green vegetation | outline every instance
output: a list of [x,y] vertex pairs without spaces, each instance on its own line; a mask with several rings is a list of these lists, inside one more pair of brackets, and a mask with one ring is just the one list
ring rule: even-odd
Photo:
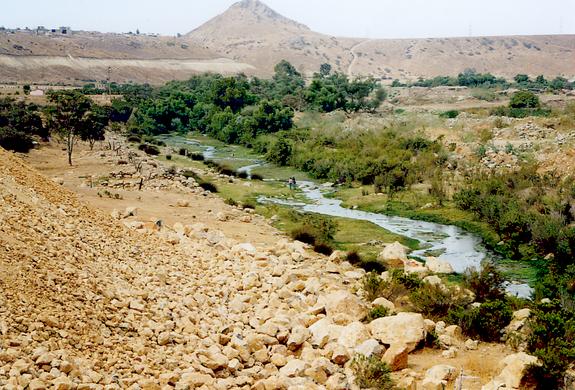
[[382,362],[380,358],[373,356],[368,358],[360,354],[356,354],[351,363],[351,368],[353,371],[356,378],[356,384],[361,388],[367,388],[385,390],[390,390],[394,389],[394,384],[391,378],[391,371],[386,363]]
[[4,99],[0,99],[0,146],[6,149],[21,152],[28,152],[33,146],[34,137],[38,137],[45,140],[48,138],[48,131],[44,128],[38,107],[34,105],[21,102],[16,102],[11,99],[8,98]]

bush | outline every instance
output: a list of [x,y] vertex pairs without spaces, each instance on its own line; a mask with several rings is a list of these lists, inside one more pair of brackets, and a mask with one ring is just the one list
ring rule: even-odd
[[224,202],[226,204],[232,206],[238,206],[238,204],[235,200],[231,198],[227,198]]
[[199,183],[199,186],[206,191],[212,192],[213,193],[217,193],[218,191],[216,185],[210,182],[204,181],[203,181]]
[[226,166],[221,166],[218,168],[218,172],[223,175],[227,176],[234,177],[236,176],[236,172],[232,169]]
[[425,283],[418,289],[410,293],[410,301],[416,311],[423,314],[427,317],[437,320],[443,319],[448,313],[451,310],[465,305],[471,303],[469,299],[464,298],[455,288],[451,288],[439,285],[433,285]]
[[328,256],[329,256],[333,253],[334,249],[329,243],[323,242],[316,242],[313,246],[314,251],[321,254]]
[[241,179],[247,179],[248,177],[248,173],[245,171],[237,171],[236,176]]
[[349,251],[346,255],[346,261],[353,265],[357,265],[361,263],[363,261],[360,254],[355,250],[351,250],[353,251]]
[[379,274],[375,272],[369,272],[363,277],[361,281],[361,285],[363,292],[364,298],[366,301],[371,302],[378,298],[383,296],[385,291],[386,284]]
[[160,154],[160,151],[158,147],[154,145],[144,144],[140,144],[138,148],[140,150],[145,152],[146,154],[156,156]]
[[262,176],[258,174],[251,174],[251,180],[262,181],[263,181],[263,176]]
[[351,363],[351,368],[354,373],[357,386],[361,388],[371,388],[383,390],[390,390],[394,389],[394,384],[390,375],[391,371],[386,363],[381,361],[378,357],[374,356],[368,358],[358,353],[353,359]]
[[443,118],[453,119],[458,117],[460,113],[458,110],[449,110],[439,114],[440,117]]
[[182,156],[187,156],[188,154],[188,150],[185,148],[180,148],[178,152],[179,155]]
[[367,322],[370,322],[378,318],[380,318],[385,317],[389,315],[389,309],[386,307],[380,305],[376,305],[372,307],[372,308],[368,313],[367,317],[366,318]]
[[128,142],[137,143],[141,143],[142,141],[140,137],[141,136],[133,135],[129,135],[127,139]]
[[187,171],[184,171],[180,174],[187,178],[192,178],[197,182],[199,183],[203,181],[202,180],[199,176],[199,175],[194,172],[190,170],[185,170]]
[[245,209],[250,209],[255,210],[256,208],[256,203],[252,200],[246,200],[242,202],[242,208]]
[[448,322],[459,325],[467,336],[474,338],[479,338],[484,341],[491,342],[499,342],[502,336],[501,331],[510,323],[512,316],[512,311],[509,303],[503,300],[486,301],[481,306],[468,309],[460,307],[449,311],[448,316]]
[[188,156],[194,161],[204,161],[204,157],[203,154],[199,153],[192,153]]
[[542,366],[532,366],[529,371],[533,379],[537,381],[538,389],[562,388],[564,373],[575,360],[575,312],[557,300],[550,303],[538,305],[532,312],[528,324],[531,330],[527,343],[528,352],[539,358]]
[[290,235],[291,235],[292,239],[311,245],[315,245],[317,238],[315,229],[305,225],[291,231]]
[[538,97],[533,93],[529,91],[516,91],[512,96],[509,103],[509,108],[520,108],[518,109],[527,108],[540,108],[540,101]]
[[463,282],[466,288],[470,289],[475,295],[475,300],[478,302],[483,302],[489,300],[500,300],[504,298],[505,294],[504,283],[505,281],[502,275],[492,263],[484,263],[479,271],[474,268],[466,270],[463,276]]
[[34,145],[32,137],[22,132],[17,131],[9,128],[0,128],[0,146],[5,149],[15,151],[15,152],[26,153],[31,149],[32,149]]
[[166,160],[171,161],[172,160],[172,156],[173,155],[169,154],[167,155],[166,156]]

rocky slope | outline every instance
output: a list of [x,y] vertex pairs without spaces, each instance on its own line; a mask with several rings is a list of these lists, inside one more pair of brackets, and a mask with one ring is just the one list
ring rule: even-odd
[[[106,215],[81,203],[73,193],[34,171],[14,156],[0,149],[0,346],[0,389],[192,389],[342,389],[355,388],[351,360],[356,353],[380,357],[391,365],[400,387],[438,389],[457,378],[456,368],[450,364],[429,365],[419,371],[407,363],[413,352],[420,347],[428,332],[436,332],[444,349],[443,359],[453,359],[457,353],[485,356],[489,348],[469,339],[464,343],[458,327],[432,322],[415,313],[401,313],[362,323],[370,304],[362,300],[358,281],[365,273],[338,259],[337,253],[330,259],[308,252],[302,243],[277,240],[273,245],[259,248],[227,238],[222,231],[208,228],[203,224],[163,226],[160,222],[133,221],[134,208]],[[526,365],[534,359],[523,353],[504,359],[504,370],[486,388],[517,388]],[[158,175],[152,182],[158,192],[167,187],[179,189],[182,197],[177,207],[188,207],[188,202],[199,202],[206,195],[193,180],[175,177],[172,181]],[[252,216],[231,208],[217,215],[218,220],[236,219],[242,223],[252,223]],[[376,303],[395,311],[394,304],[381,298]],[[123,158],[110,151],[98,154]]]

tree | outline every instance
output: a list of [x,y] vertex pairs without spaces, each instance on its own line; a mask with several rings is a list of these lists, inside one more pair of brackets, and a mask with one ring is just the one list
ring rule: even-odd
[[326,77],[330,75],[332,70],[332,66],[331,65],[327,63],[324,63],[320,65],[320,69],[319,73],[321,77]]
[[540,108],[540,103],[539,99],[534,93],[527,91],[516,91],[512,96],[508,107],[515,108],[521,108],[519,109],[528,108]]
[[105,129],[109,122],[109,118],[107,110],[100,106],[93,105],[91,111],[86,114],[82,123],[82,127],[80,129],[80,138],[85,141],[89,142],[90,150],[92,150],[96,141],[103,141],[105,138]]
[[266,155],[267,160],[280,166],[286,166],[289,162],[292,155],[293,146],[289,139],[284,136],[280,136],[277,140],[272,146]]
[[78,138],[82,132],[85,125],[86,115],[90,112],[92,104],[90,99],[85,96],[80,92],[75,90],[50,92],[48,96],[48,101],[53,104],[46,108],[46,114],[48,127],[66,143],[66,148],[68,156],[68,163],[72,166],[72,156],[74,148]]
[[528,83],[530,80],[528,75],[524,74],[517,74],[514,78],[515,82],[518,84],[524,83]]
[[283,60],[274,67],[275,75],[272,77],[275,84],[275,98],[282,99],[286,96],[299,94],[304,87],[305,83],[301,73],[298,72],[292,64],[285,60]]
[[27,84],[23,86],[23,91],[25,95],[29,95],[31,90],[31,89],[30,85]]

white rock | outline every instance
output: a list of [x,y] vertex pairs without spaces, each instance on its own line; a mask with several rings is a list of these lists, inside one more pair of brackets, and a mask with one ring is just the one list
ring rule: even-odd
[[368,340],[371,336],[369,330],[366,325],[360,322],[354,322],[346,326],[341,329],[341,334],[337,343],[349,349],[354,349],[362,343]]
[[377,340],[373,339],[368,339],[356,347],[355,350],[356,353],[361,354],[367,357],[375,356],[380,358],[385,352],[385,347],[378,342]]
[[379,318],[371,322],[368,326],[371,332],[372,337],[380,341],[384,344],[389,344],[406,345],[409,352],[413,351],[420,342],[425,339],[426,335],[425,323],[421,314],[417,313],[398,313],[397,315]]
[[454,377],[455,371],[455,367],[447,365],[436,365],[427,370],[424,379],[422,383],[422,388],[427,390],[444,389],[450,379]]
[[303,375],[303,374],[307,367],[307,365],[304,361],[297,359],[292,359],[284,366],[279,370],[280,374],[287,377],[294,377]]
[[433,257],[427,257],[425,264],[430,271],[434,273],[441,274],[450,274],[454,273],[453,268],[449,262]]
[[373,307],[374,306],[381,306],[386,308],[391,312],[395,311],[395,307],[394,303],[385,298],[381,297],[376,299],[372,302]]
[[388,245],[379,253],[378,258],[379,261],[383,261],[385,262],[399,260],[403,262],[407,260],[407,249],[409,249],[398,242],[393,243]]
[[487,384],[485,388],[493,388],[494,384],[504,384],[506,389],[519,389],[522,384],[522,381],[528,367],[533,364],[537,364],[538,360],[536,357],[527,354],[523,352],[520,352],[506,357],[499,363],[503,368],[500,374]]
[[367,314],[367,308],[360,298],[345,290],[340,290],[323,297],[327,316],[333,318],[339,314],[344,314],[352,321],[361,321]]

